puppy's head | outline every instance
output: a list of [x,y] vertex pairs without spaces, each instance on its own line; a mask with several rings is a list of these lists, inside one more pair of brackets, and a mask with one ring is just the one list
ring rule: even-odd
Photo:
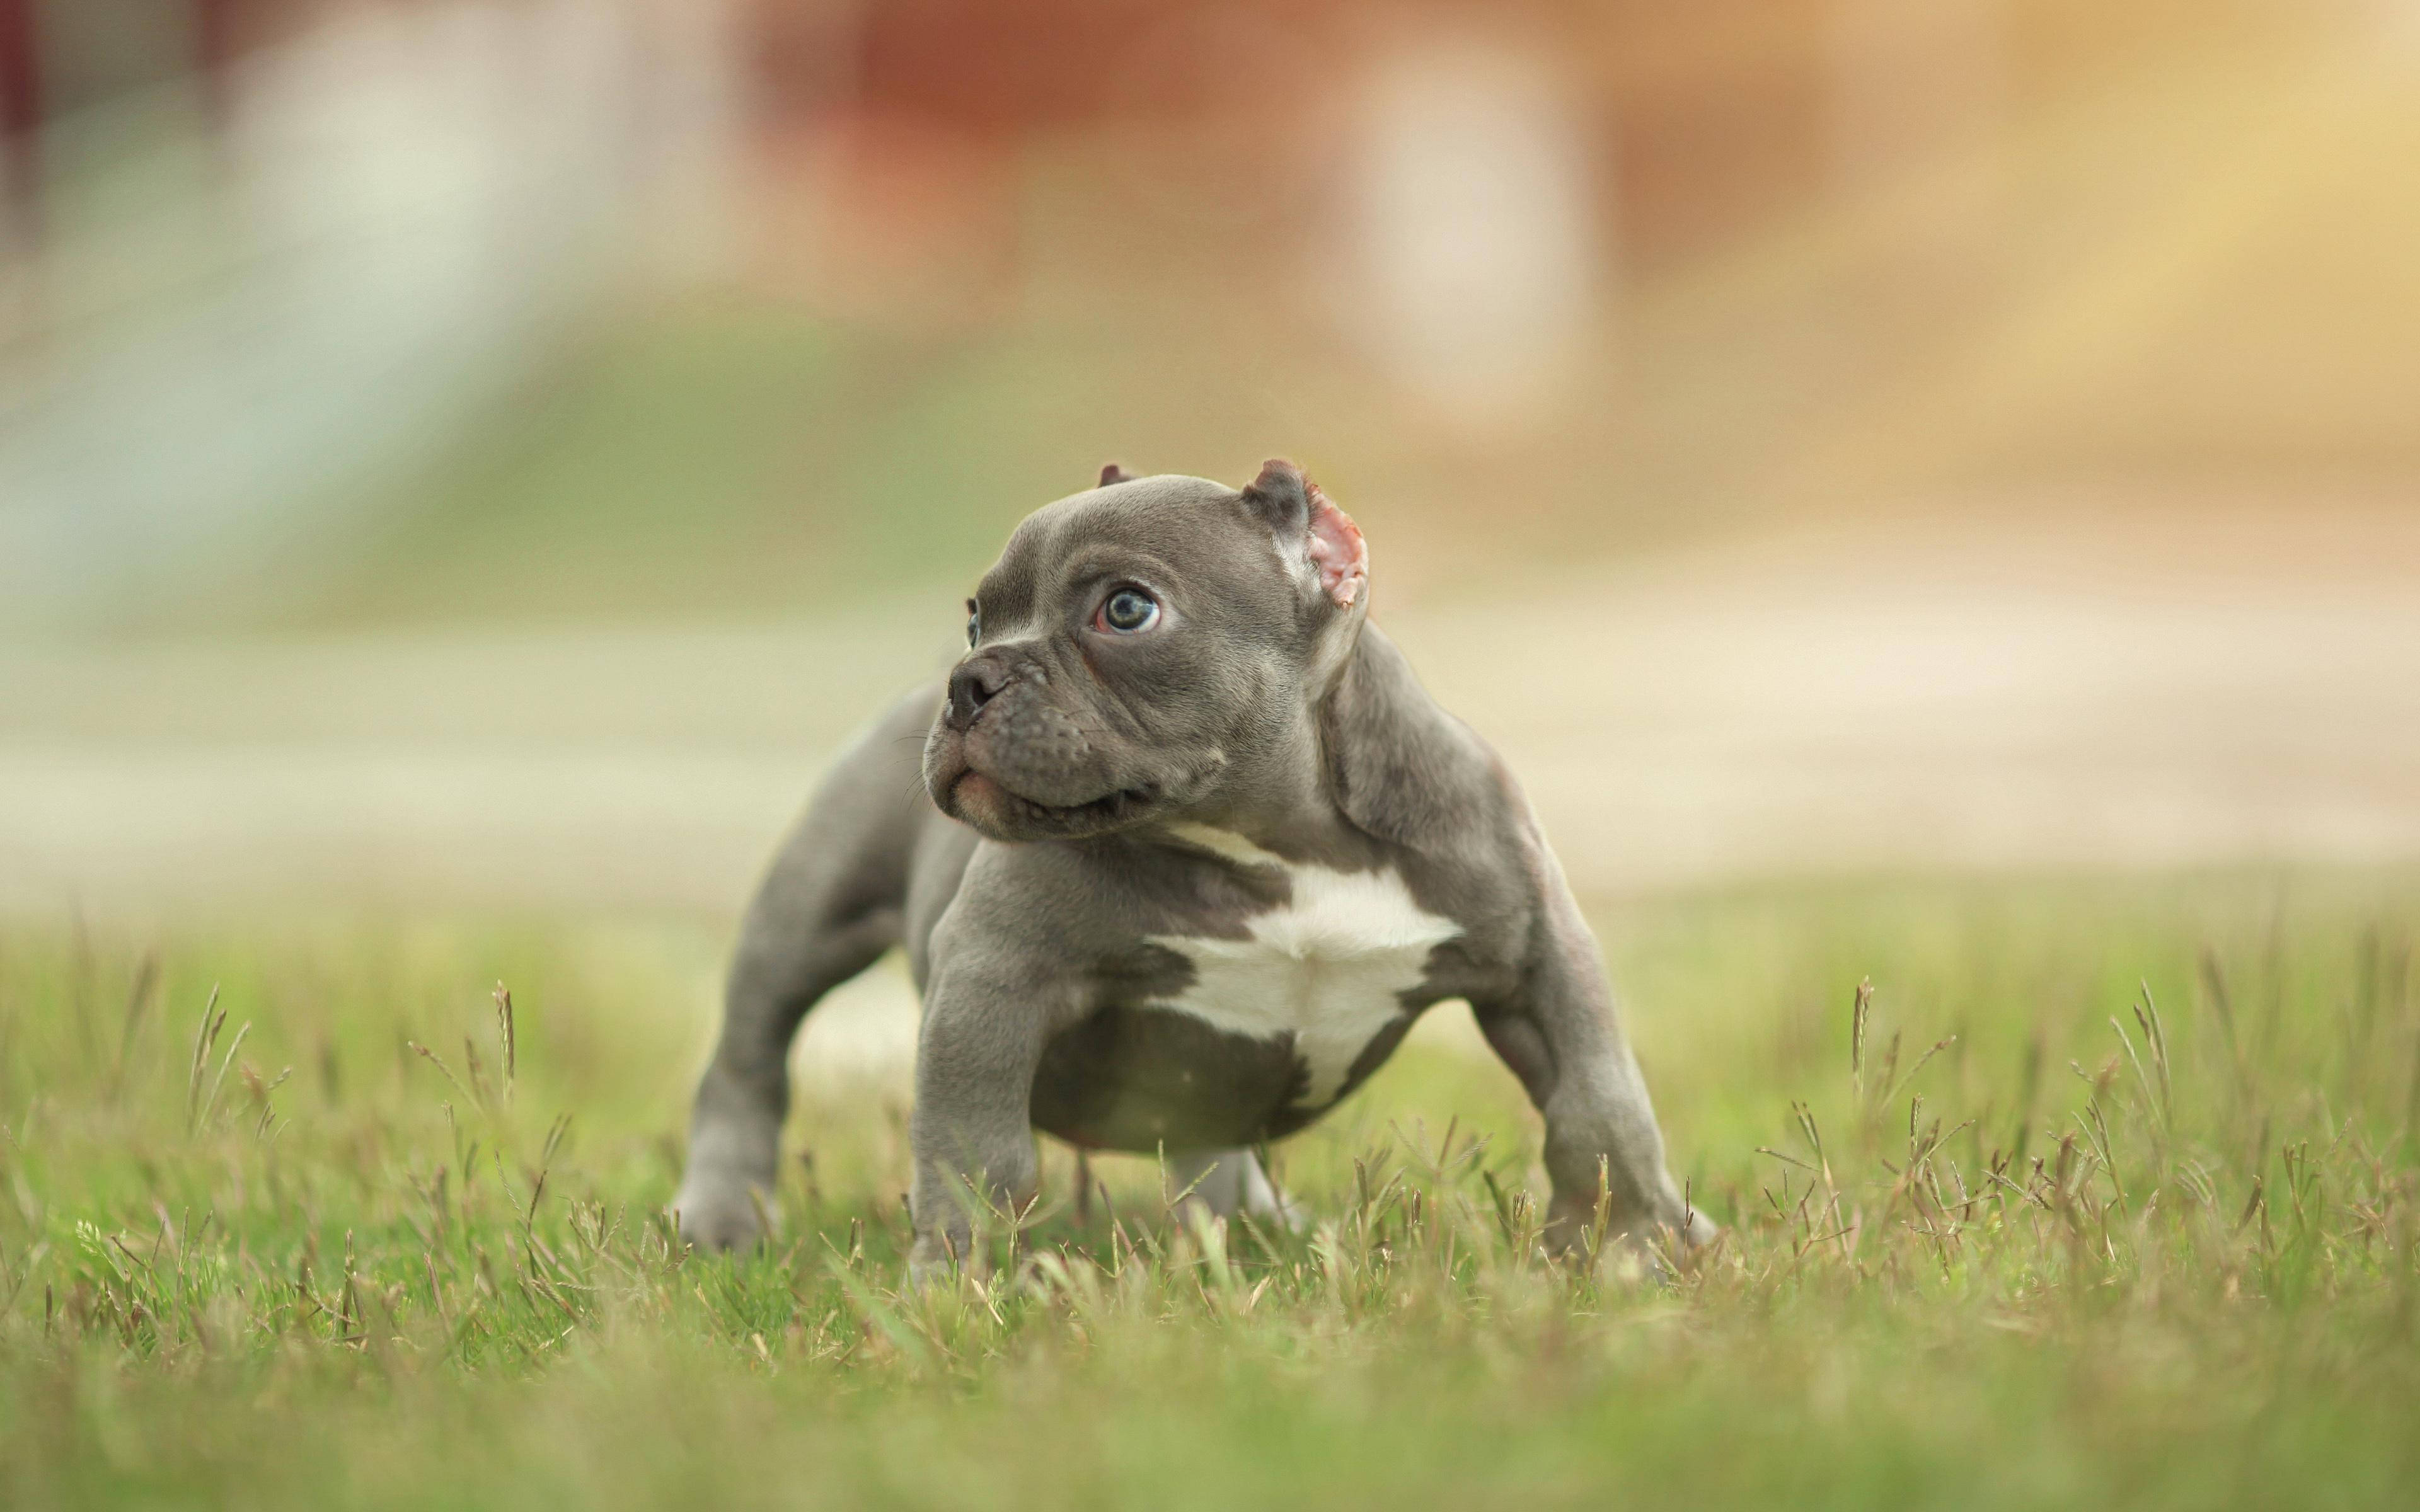
[[970,602],[969,652],[956,667],[925,748],[924,780],[940,809],[996,840],[1078,838],[1195,812],[1220,801],[1230,782],[1283,749],[1343,666],[1367,608],[1367,558],[1359,529],[1291,463],[1272,460],[1243,490],[1175,474],[1134,479],[1105,468],[1100,487],[1049,504],[1022,522]]

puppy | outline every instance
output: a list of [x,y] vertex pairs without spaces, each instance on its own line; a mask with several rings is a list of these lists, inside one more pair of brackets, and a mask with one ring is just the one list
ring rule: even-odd
[[1103,475],[1099,487],[1047,505],[1020,524],[969,605],[968,650],[945,684],[904,702],[837,764],[751,904],[728,981],[723,1032],[697,1095],[677,1222],[693,1242],[722,1248],[757,1240],[788,1100],[786,1051],[805,1013],[829,991],[902,944],[923,999],[912,1111],[914,1274],[970,1255],[970,1198],[1017,1205],[1036,1189],[1036,1128],[1080,1147],[1167,1154],[1173,1182],[1218,1211],[1281,1217],[1281,1201],[1248,1147],[1298,1131],[1360,1086],[1430,1005],[1460,997],[1544,1117],[1550,1242],[1571,1247],[1591,1224],[1604,1180],[1612,1233],[1639,1242],[1660,1227],[1694,1243],[1711,1230],[1674,1190],[1646,1087],[1619,1025],[1594,941],[1528,805],[1490,748],[1429,699],[1396,646],[1368,621],[1368,556],[1358,527],[1291,463],[1273,460],[1241,491],[1198,477]]

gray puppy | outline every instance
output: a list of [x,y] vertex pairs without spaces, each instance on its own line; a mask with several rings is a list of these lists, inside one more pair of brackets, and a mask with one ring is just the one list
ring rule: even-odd
[[902,943],[923,999],[912,1125],[915,1273],[970,1254],[970,1196],[1020,1204],[1037,1186],[1036,1127],[1080,1147],[1166,1153],[1173,1181],[1219,1212],[1285,1213],[1248,1146],[1300,1130],[1361,1084],[1433,1003],[1460,997],[1544,1116],[1550,1241],[1568,1247],[1592,1221],[1604,1172],[1613,1233],[1639,1241],[1660,1227],[1693,1243],[1711,1231],[1673,1188],[1647,1090],[1619,1026],[1593,939],[1526,801],[1489,748],[1430,700],[1396,646],[1367,621],[1367,555],[1358,528],[1292,464],[1274,460],[1241,492],[1198,477],[1103,475],[1100,487],[1045,506],[1022,523],[970,603],[969,648],[945,685],[903,702],[841,759],[750,906],[728,983],[723,1034],[698,1093],[677,1221],[692,1241],[720,1248],[756,1240],[788,1101],[786,1051],[805,1013],[826,993]]

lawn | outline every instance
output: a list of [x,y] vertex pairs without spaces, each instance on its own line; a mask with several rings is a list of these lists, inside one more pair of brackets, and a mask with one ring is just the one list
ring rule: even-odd
[[1171,1226],[1144,1162],[1100,1162],[1098,1194],[1078,1205],[1063,1150],[1020,1252],[985,1277],[903,1294],[904,1109],[893,1083],[816,1092],[793,1119],[781,1243],[737,1261],[685,1254],[659,1214],[676,1180],[683,1101],[710,1028],[721,928],[682,920],[343,920],[0,931],[0,1505],[57,1506],[1156,1505],[2409,1506],[2420,1501],[2420,880],[2400,873],[2305,872],[1777,886],[1593,907],[1692,1199],[1726,1226],[1720,1248],[1680,1275],[1559,1269],[1534,1255],[1537,1126],[1505,1073],[1440,1039],[1417,1042],[1336,1117],[1277,1150],[1280,1176],[1316,1215],[1304,1235]]

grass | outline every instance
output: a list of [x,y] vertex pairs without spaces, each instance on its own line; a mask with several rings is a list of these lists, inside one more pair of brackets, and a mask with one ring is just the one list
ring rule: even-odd
[[[1103,1163],[1104,1199],[1074,1209],[1063,1152],[1021,1262],[952,1289],[901,1294],[903,1109],[892,1085],[822,1090],[793,1123],[783,1243],[737,1261],[685,1254],[656,1214],[675,1180],[681,1102],[709,1026],[718,933],[679,923],[371,924],[0,935],[0,1505],[1237,1505],[1269,1502],[1411,1505],[2410,1505],[2420,1493],[2416,1099],[2420,1099],[2420,883],[2370,873],[1783,887],[1603,907],[1596,913],[1693,1199],[1727,1225],[1722,1248],[1675,1281],[1565,1272],[1533,1256],[1536,1127],[1502,1072],[1419,1041],[1339,1116],[1279,1150],[1282,1176],[1319,1218],[1305,1236],[1171,1227],[1141,1163]],[[492,985],[513,993],[509,1044]]]

